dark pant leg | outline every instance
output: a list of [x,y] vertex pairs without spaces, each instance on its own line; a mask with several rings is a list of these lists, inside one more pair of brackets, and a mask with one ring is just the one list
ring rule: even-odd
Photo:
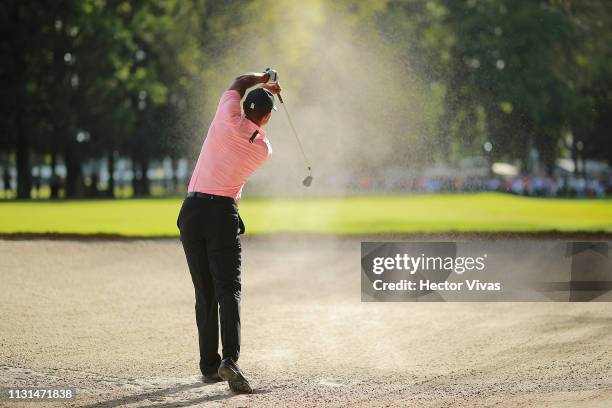
[[199,341],[200,361],[200,369],[203,374],[211,374],[216,372],[221,359],[218,353],[219,333],[218,308],[212,276],[210,272],[205,231],[210,217],[210,209],[196,199],[186,199],[183,204],[177,222],[180,232],[181,241],[184,249],[194,287],[196,300],[195,309]]
[[239,236],[239,221],[237,212],[233,209],[221,214],[217,220],[218,234],[207,242],[209,264],[215,287],[215,292],[218,303],[221,327],[221,336],[223,351],[223,358],[231,357],[234,361],[238,360],[240,352],[240,332],[241,328],[240,319],[241,277],[241,244]]
[[218,353],[218,342],[219,334],[217,301],[216,299],[214,286],[208,263],[208,258],[206,245],[204,241],[183,241],[183,246],[186,256],[195,291],[196,303],[195,302],[196,321],[198,330],[200,358],[200,370],[205,375],[215,373],[220,362],[220,357]]

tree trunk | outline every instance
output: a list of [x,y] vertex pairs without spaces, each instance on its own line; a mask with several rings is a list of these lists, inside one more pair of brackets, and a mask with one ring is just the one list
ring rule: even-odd
[[549,176],[553,174],[555,166],[556,154],[556,143],[557,139],[554,135],[554,131],[550,131],[546,132],[542,132],[536,140],[538,150],[539,150],[541,161],[544,166],[546,174]]
[[148,169],[148,162],[145,158],[141,163],[141,194],[144,196],[149,196],[150,194],[150,183],[147,175]]
[[16,158],[17,180],[17,198],[22,199],[30,199],[32,185],[32,181],[29,154],[29,143],[28,132],[24,124],[23,111],[24,107],[22,105],[20,108],[18,123],[19,134],[17,135],[16,146]]
[[50,184],[50,199],[57,199],[59,196],[59,181],[58,176],[56,171],[57,161],[57,154],[54,149],[51,153],[51,173]]
[[172,178],[172,192],[174,193],[178,192],[179,189],[178,184],[178,160],[175,158],[171,158]]
[[520,150],[520,174],[528,174],[531,170],[531,160],[530,155],[533,144],[533,136],[530,131],[525,134],[525,142]]
[[51,154],[51,165],[50,163],[51,171],[51,177],[55,177],[56,175],[57,157],[57,155],[55,151],[52,151]]
[[109,173],[108,186],[107,190],[106,195],[111,198],[114,198],[115,183],[114,174],[115,159],[113,150],[111,151],[108,156],[107,161],[108,171]]
[[81,168],[80,163],[76,154],[71,150],[70,146],[67,146],[64,156],[64,158],[66,169],[65,192],[65,198],[72,198],[79,197],[83,192],[81,187],[83,187],[78,184],[81,182]]
[[[17,131],[16,140],[16,159],[17,181],[17,198],[22,199],[30,199],[32,184],[29,151],[29,129],[27,116],[26,89],[26,64],[24,54],[22,50],[15,47],[15,59],[16,73],[15,87],[16,107],[17,111],[16,118]],[[13,17],[15,24],[23,23],[21,9],[21,5],[14,8],[15,15]]]
[[576,144],[577,142],[576,137],[574,134],[571,146],[571,156],[574,166],[574,172],[572,172],[576,175],[578,175],[579,171],[579,163],[578,150]]
[[139,168],[138,163],[136,159],[132,158],[131,160],[132,176],[132,182],[133,196],[139,196],[141,188],[140,187],[140,181],[141,177],[139,174]]

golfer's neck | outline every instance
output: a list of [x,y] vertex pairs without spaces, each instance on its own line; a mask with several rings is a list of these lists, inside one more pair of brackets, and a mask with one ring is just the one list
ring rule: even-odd
[[261,120],[258,120],[251,118],[247,115],[245,115],[246,119],[247,119],[253,123],[258,127],[260,128],[262,127]]

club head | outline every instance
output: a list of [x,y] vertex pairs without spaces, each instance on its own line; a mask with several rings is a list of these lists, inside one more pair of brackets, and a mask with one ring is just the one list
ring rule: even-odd
[[302,182],[304,186],[309,187],[311,185],[313,178],[313,177],[309,175]]

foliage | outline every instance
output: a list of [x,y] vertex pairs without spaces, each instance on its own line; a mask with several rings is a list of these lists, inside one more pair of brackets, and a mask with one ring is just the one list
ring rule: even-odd
[[[0,5],[1,108],[0,149],[5,161],[16,156],[19,197],[29,198],[32,163],[63,161],[67,169],[66,196],[79,196],[82,163],[87,159],[106,159],[111,169],[117,156],[131,157],[135,174],[134,191],[145,196],[148,192],[147,170],[151,159],[192,157],[221,92],[234,74],[271,65],[291,74],[291,87],[304,107],[316,100],[330,111],[329,126],[338,130],[345,112],[359,112],[350,131],[381,140],[368,151],[338,140],[350,159],[341,165],[375,170],[389,160],[419,167],[433,161],[456,161],[467,155],[479,155],[486,140],[492,143],[491,159],[519,162],[528,172],[531,152],[537,149],[548,173],[552,171],[556,158],[567,153],[574,159],[594,158],[612,162],[612,144],[608,142],[612,113],[611,77],[612,3],[602,0],[400,0],[279,2],[268,0],[229,1],[129,0],[59,0],[54,2],[9,0]],[[371,103],[365,107],[355,89],[365,86]],[[343,107],[334,100],[339,91],[342,86]],[[382,117],[386,124],[384,135],[377,121]],[[395,143],[398,134],[406,134],[404,143]],[[369,81],[383,71],[385,80]],[[352,58],[368,61],[358,65]],[[311,86],[314,77],[319,86]]]

